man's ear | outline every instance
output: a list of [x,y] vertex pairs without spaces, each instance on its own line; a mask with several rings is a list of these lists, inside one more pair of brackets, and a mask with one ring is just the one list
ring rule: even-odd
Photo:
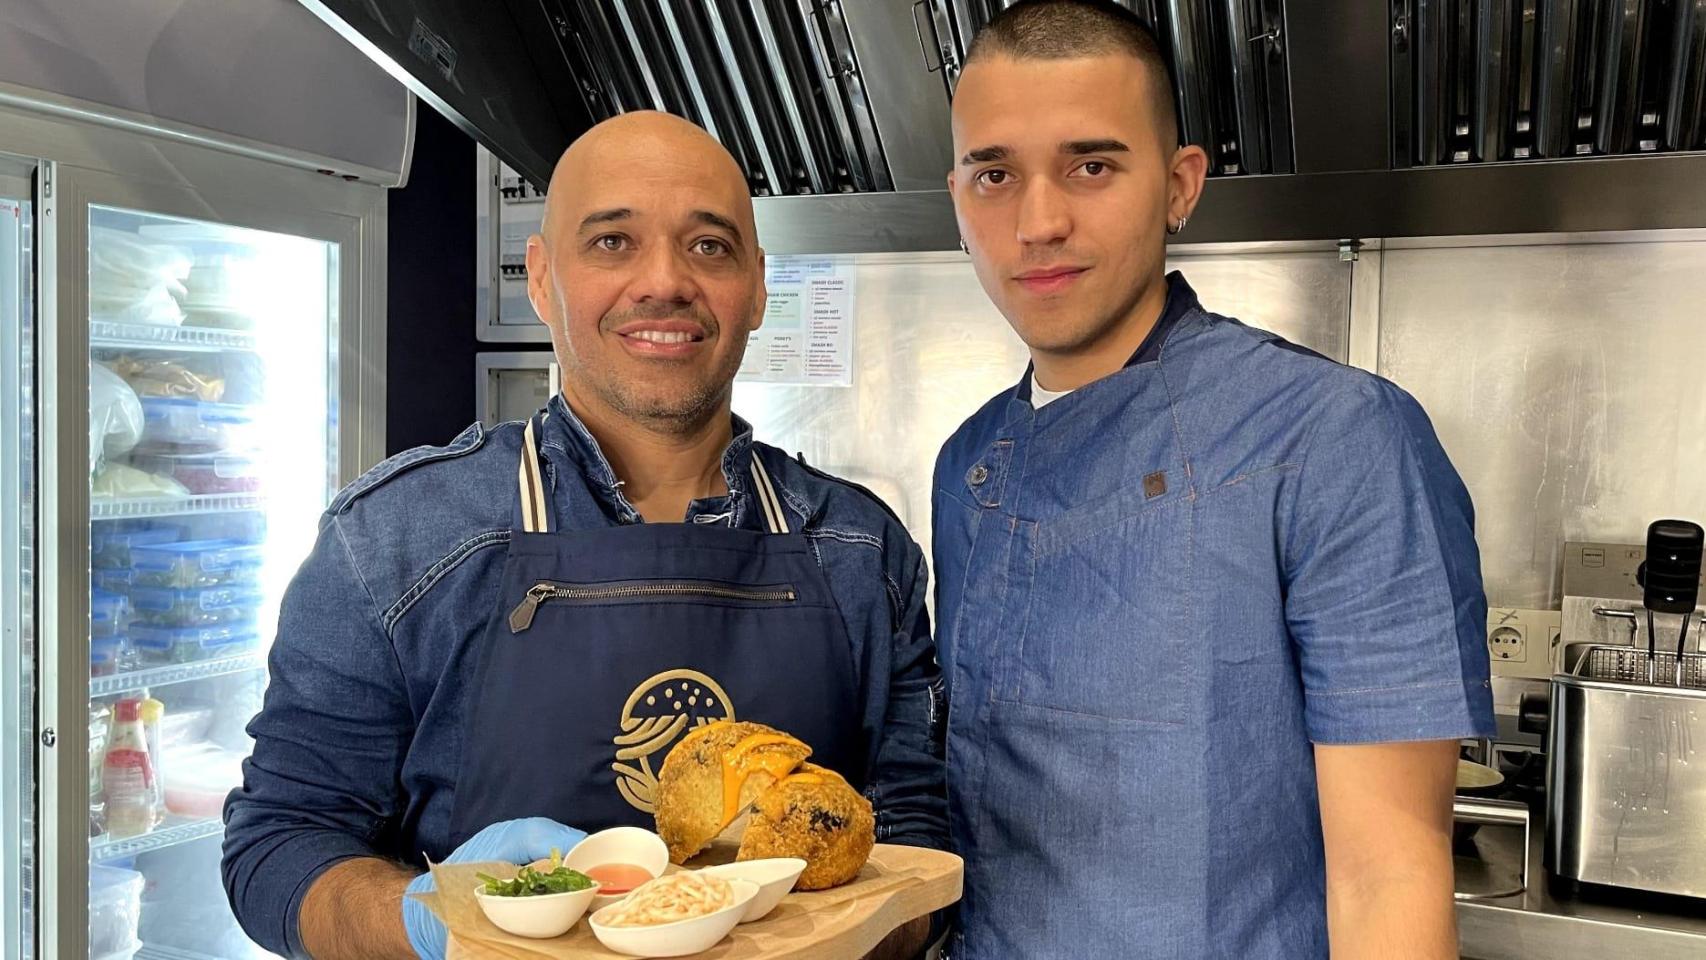
[[756,293],[754,304],[754,316],[749,330],[756,331],[762,326],[766,311],[768,291],[766,281],[766,253],[760,246],[758,250],[757,262]]
[[1178,149],[1173,156],[1170,171],[1169,196],[1169,219],[1175,220],[1192,216],[1203,192],[1209,159],[1205,151],[1199,146],[1188,145]]
[[535,234],[529,237],[526,244],[525,260],[527,272],[527,290],[529,299],[539,320],[549,328],[557,315],[552,298],[552,285],[550,279],[550,262],[548,250],[543,235]]

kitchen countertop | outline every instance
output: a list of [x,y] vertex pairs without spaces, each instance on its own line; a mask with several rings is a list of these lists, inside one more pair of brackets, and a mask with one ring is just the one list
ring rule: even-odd
[[[1461,955],[1468,960],[1602,960],[1613,957],[1638,957],[1642,960],[1699,960],[1706,955],[1706,900],[1690,911],[1693,902],[1680,898],[1631,898],[1614,902],[1557,899],[1548,891],[1542,863],[1544,830],[1537,821],[1530,852],[1530,888],[1525,894],[1483,901],[1459,901],[1457,905]],[[1522,851],[1522,830],[1486,825],[1472,838],[1482,858],[1494,872],[1518,876]]]

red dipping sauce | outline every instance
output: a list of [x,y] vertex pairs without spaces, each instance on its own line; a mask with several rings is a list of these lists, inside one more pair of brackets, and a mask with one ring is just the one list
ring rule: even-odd
[[619,863],[612,863],[592,867],[584,871],[585,875],[600,884],[600,894],[624,894],[656,878],[645,868],[633,864]]

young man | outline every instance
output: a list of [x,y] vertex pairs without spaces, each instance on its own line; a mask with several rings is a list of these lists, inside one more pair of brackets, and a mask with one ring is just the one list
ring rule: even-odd
[[951,438],[938,458],[934,507],[940,645],[950,692],[950,827],[968,870],[956,960],[1058,957],[1415,958],[1456,958],[1450,832],[1457,739],[1492,733],[1482,594],[1469,498],[1418,405],[1396,386],[1204,309],[1181,275],[1164,276],[1165,235],[1183,230],[1204,186],[1205,154],[1178,143],[1168,70],[1153,37],[1136,17],[1108,1],[1025,0],[996,17],[975,40],[952,105],[956,166],[948,177],[960,227],[983,287],[1030,349],[1033,365],[1017,387],[993,399]]
[[[431,889],[420,860],[528,862],[573,845],[585,831],[623,824],[651,826],[657,772],[672,745],[692,726],[724,718],[763,721],[794,734],[874,801],[878,840],[936,846],[946,844],[938,678],[925,603],[922,552],[880,501],[757,442],[730,409],[731,387],[748,338],[763,316],[763,264],[744,178],[728,153],[702,130],[669,115],[633,112],[598,125],[567,150],[554,174],[541,233],[528,242],[529,293],[563,368],[563,392],[526,423],[470,428],[447,447],[416,449],[384,463],[341,492],[322,519],[319,543],[287,592],[244,786],[228,800],[224,876],[234,911],[251,937],[274,952],[324,960],[443,956],[446,929],[405,891]],[[898,930],[877,957],[909,957],[925,944],[927,921]]]

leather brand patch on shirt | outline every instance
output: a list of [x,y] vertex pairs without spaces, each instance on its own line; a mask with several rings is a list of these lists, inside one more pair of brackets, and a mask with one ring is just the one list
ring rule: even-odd
[[1143,489],[1146,499],[1151,499],[1165,494],[1167,489],[1165,471],[1158,471],[1145,476],[1142,481]]

